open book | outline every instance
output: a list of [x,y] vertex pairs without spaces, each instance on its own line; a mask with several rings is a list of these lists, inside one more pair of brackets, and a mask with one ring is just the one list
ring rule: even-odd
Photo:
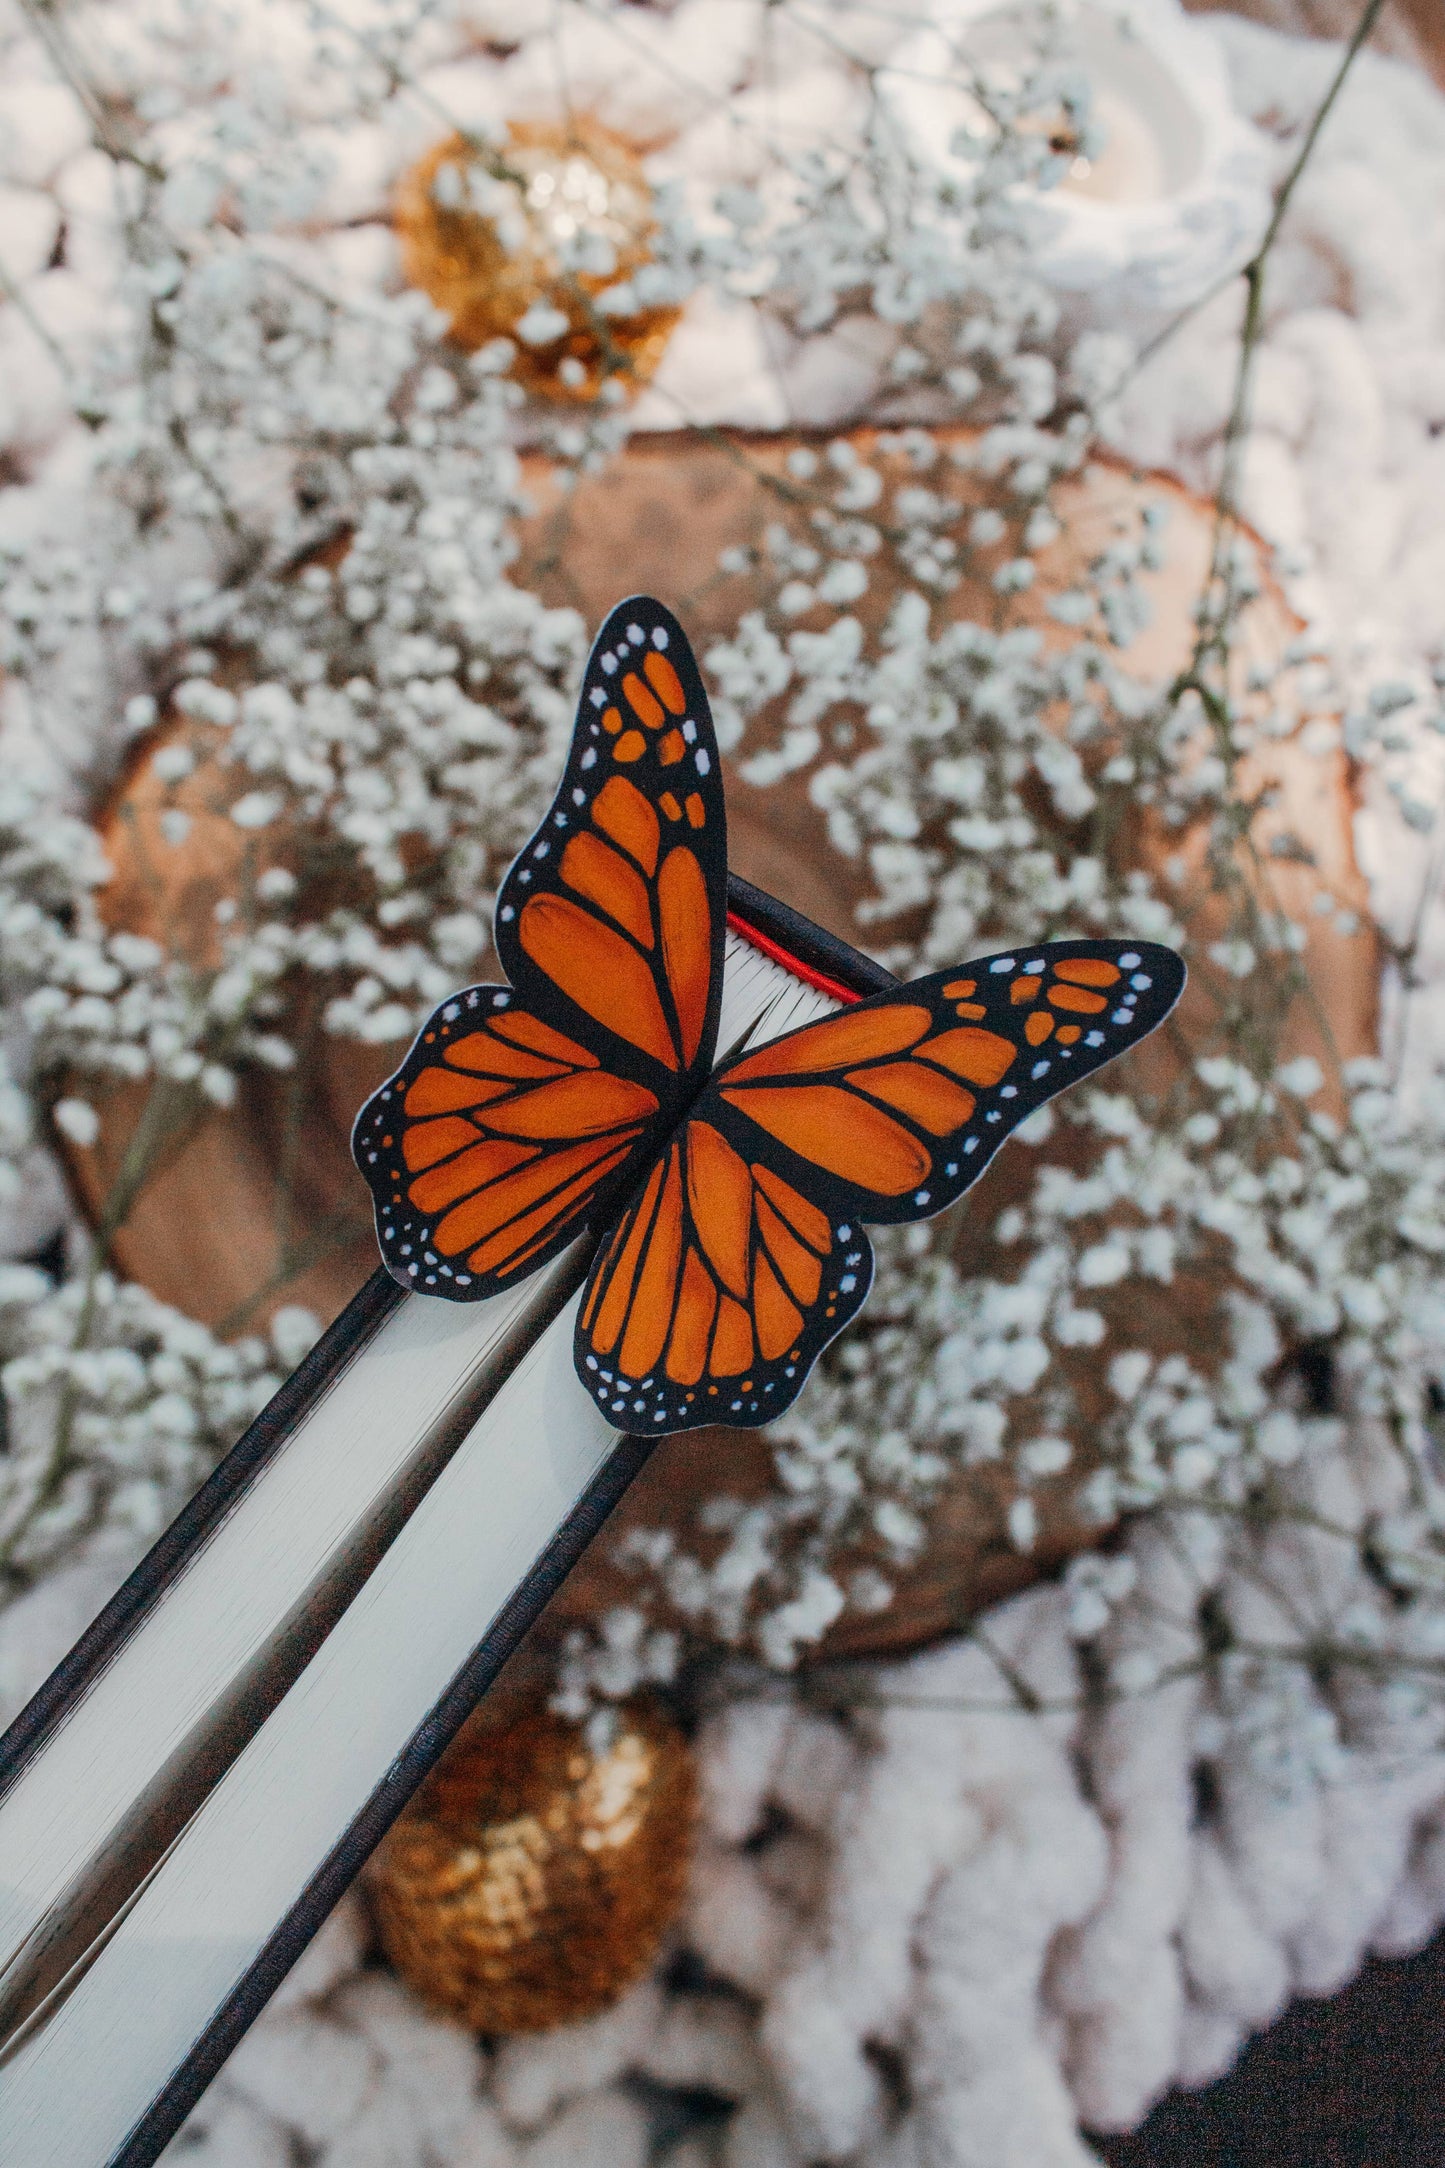
[[[155,2158],[617,1502],[656,1441],[618,1436],[576,1378],[572,1328],[589,1246],[584,1238],[535,1280],[473,1307],[410,1296],[378,1271],[0,1741],[0,2149],[7,2168],[141,2168]],[[774,1036],[892,983],[876,965],[732,876],[720,1044]]]

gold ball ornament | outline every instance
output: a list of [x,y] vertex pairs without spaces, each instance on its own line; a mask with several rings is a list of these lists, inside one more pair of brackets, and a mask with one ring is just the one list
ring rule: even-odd
[[656,1700],[641,1696],[618,1710],[609,1742],[593,1747],[582,1727],[540,1710],[503,1722],[482,1710],[470,1721],[385,1839],[368,1870],[369,1893],[383,1949],[395,1969],[424,1999],[482,2032],[536,2032],[604,2010],[649,1968],[683,1897],[696,1804],[692,1750],[677,1725]]
[[635,150],[595,121],[580,116],[563,125],[512,123],[506,145],[491,152],[457,133],[434,147],[403,177],[394,210],[406,278],[448,314],[452,339],[471,351],[502,335],[517,346],[511,373],[529,389],[553,397],[592,400],[609,377],[636,387],[654,372],[680,311],[675,305],[640,306],[613,314],[601,298],[649,263],[655,226],[651,190]]

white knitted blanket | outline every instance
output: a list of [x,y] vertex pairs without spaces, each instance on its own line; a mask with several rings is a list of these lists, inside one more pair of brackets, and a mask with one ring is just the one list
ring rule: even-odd
[[[880,1710],[845,1724],[786,1688],[726,1704],[703,1731],[704,1832],[681,1941],[701,1962],[707,1988],[648,1982],[601,2021],[487,2053],[366,1963],[359,1909],[348,1901],[242,2047],[172,2151],[199,2168],[551,2168],[644,2168],[666,2099],[701,2087],[734,2108],[671,2142],[669,2168],[785,2168],[826,2159],[873,2168],[1067,2168],[1094,2158],[1079,2129],[1129,2127],[1170,2083],[1208,2080],[1295,1994],[1336,1990],[1371,1952],[1414,1950],[1445,1920],[1445,1761],[1378,1764],[1363,1752],[1287,1769],[1221,1751],[1193,1679],[1091,1715],[1019,1713],[978,1646],[956,1642],[877,1673]],[[1300,190],[1274,269],[1244,510],[1295,554],[1301,587],[1348,665],[1420,666],[1445,651],[1445,102],[1399,63],[1366,56]],[[1119,429],[1131,454],[1205,484],[1228,400],[1239,298],[1227,294],[1199,315],[1130,395]],[[1275,136],[1318,103],[1333,52],[1218,17],[1239,105]],[[95,1607],[104,1568],[58,1575],[0,1619],[0,1689],[12,1708]],[[995,1612],[987,1633],[1046,1702],[1072,1702],[1081,1686],[1061,1594],[1045,1587]],[[1197,1531],[1142,1526],[1131,1539],[1143,1590],[1184,1621],[1223,1569]],[[1295,1534],[1273,1573],[1348,1606],[1354,1554],[1331,1537]],[[1337,1461],[1316,1474],[1334,1520],[1355,1525],[1371,1505],[1371,1440],[1348,1425]],[[1417,870],[1375,847],[1383,912],[1404,910]],[[1198,1818],[1194,1769],[1201,1752],[1214,1756],[1214,1809]],[[1445,1002],[1424,1008],[1417,1057],[1445,1034]]]

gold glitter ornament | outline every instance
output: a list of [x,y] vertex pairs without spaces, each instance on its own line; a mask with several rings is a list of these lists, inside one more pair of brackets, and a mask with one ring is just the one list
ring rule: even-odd
[[449,315],[452,338],[471,351],[502,335],[515,342],[512,374],[532,391],[590,401],[609,377],[634,386],[652,376],[680,312],[676,306],[641,306],[614,315],[598,297],[622,285],[651,260],[652,193],[632,147],[593,120],[579,117],[560,125],[513,123],[505,146],[487,152],[458,133],[435,146],[402,180],[394,210],[406,277]]
[[608,2006],[649,1967],[683,1897],[695,1811],[696,1784],[692,1752],[678,1726],[655,1699],[640,1696],[617,1711],[608,1743],[590,1746],[583,1728],[536,1708],[508,1722],[482,1710],[468,1723],[379,1848],[368,1873],[369,1892],[384,1950],[395,1969],[428,2001],[485,2033],[533,2032],[592,2015]]

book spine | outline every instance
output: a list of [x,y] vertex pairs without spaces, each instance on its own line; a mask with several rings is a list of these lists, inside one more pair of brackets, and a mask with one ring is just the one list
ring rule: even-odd
[[290,1436],[300,1420],[374,1336],[383,1322],[408,1296],[379,1266],[270,1400],[0,1738],[0,1800],[84,1690],[179,1574],[243,1491]]
[[197,2041],[189,2056],[115,2153],[107,2168],[150,2168],[363,1867],[368,1858],[500,1672],[661,1441],[626,1434],[620,1440],[523,1582],[519,1584],[485,1635],[315,1874]]
[[[465,1722],[648,1460],[657,1440],[624,1435],[536,1562],[350,1825],[214,2016],[186,2059],[121,2145],[106,2168],[150,2168],[365,1864],[367,1859]],[[755,887],[729,874],[729,918],[736,931],[806,982],[856,1000],[896,985],[891,973]]]

